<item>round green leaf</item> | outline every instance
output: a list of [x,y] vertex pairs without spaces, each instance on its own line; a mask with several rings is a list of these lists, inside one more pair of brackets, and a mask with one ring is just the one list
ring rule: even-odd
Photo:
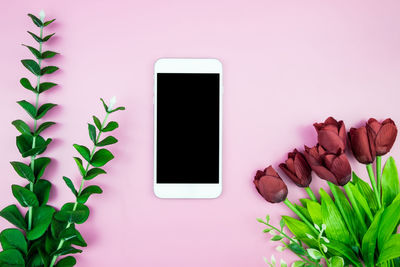
[[23,257],[21,253],[16,249],[9,249],[1,252],[0,253],[0,266],[5,267],[25,267],[25,262]]
[[27,243],[24,236],[20,230],[12,228],[10,228],[2,231],[0,235],[0,242],[3,248],[3,250],[13,249],[17,249],[22,253],[25,255],[27,254]]
[[100,149],[94,154],[90,162],[91,165],[95,167],[101,167],[114,158],[113,154],[109,151],[105,149]]
[[74,210],[75,203],[66,203],[61,209],[60,211],[55,214],[55,219],[62,221],[67,221],[72,222],[77,224],[81,224],[85,222],[88,218],[90,212],[88,207],[83,204],[79,203],[76,204],[76,208]]
[[39,207],[35,207],[31,210],[33,211],[32,218],[33,218],[32,223],[32,228],[31,230],[27,232],[27,239],[30,240],[34,240],[42,236],[46,231],[52,220],[53,215],[55,211],[53,207],[47,206],[43,206]]
[[104,169],[98,168],[93,168],[89,170],[84,178],[86,180],[90,180],[101,174],[106,174],[106,171],[102,170]]
[[14,162],[10,162],[14,169],[20,177],[24,178],[31,182],[34,182],[35,178],[34,174],[29,166],[21,162],[13,161]]
[[[39,179],[33,186],[33,191],[37,198],[39,202],[39,206],[46,205],[49,198],[51,187],[51,183],[48,181],[43,179]],[[28,189],[29,189],[29,184],[25,187]]]
[[19,210],[16,205],[10,205],[0,211],[0,216],[2,217],[17,227],[26,231],[27,225]]
[[40,204],[39,203],[35,194],[29,190],[21,186],[17,185],[12,185],[12,192],[14,196],[23,207],[36,207]]
[[75,265],[76,263],[76,261],[74,257],[72,256],[68,256],[64,258],[60,260],[59,260],[55,266],[56,267],[71,267]]
[[91,186],[86,187],[77,198],[77,201],[80,203],[84,204],[92,194],[100,194],[103,192],[101,188],[100,187],[95,185],[91,185]]
[[26,60],[21,60],[21,63],[30,71],[35,75],[37,76],[41,76],[41,71],[39,66],[37,62],[33,60],[29,59],[24,59]]
[[115,129],[119,127],[118,123],[114,121],[112,121],[108,123],[106,127],[104,127],[102,131],[105,132],[113,131]]
[[20,81],[21,85],[25,88],[36,93],[35,87],[34,89],[30,82],[27,78],[21,78]]
[[15,127],[20,133],[25,134],[31,135],[32,134],[31,131],[30,127],[23,121],[21,120],[14,120],[12,123]]
[[88,148],[82,145],[80,145],[74,144],[73,146],[80,154],[85,160],[89,162],[90,160],[90,152]]
[[113,144],[118,142],[118,141],[115,137],[111,136],[109,136],[107,137],[95,145],[99,146],[97,147],[102,147],[104,146]]

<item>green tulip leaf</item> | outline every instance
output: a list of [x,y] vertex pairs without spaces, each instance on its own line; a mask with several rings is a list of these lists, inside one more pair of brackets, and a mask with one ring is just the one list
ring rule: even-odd
[[330,242],[325,244],[328,249],[329,253],[335,256],[345,257],[348,261],[352,263],[353,266],[362,267],[362,265],[359,259],[352,249],[347,245],[341,242],[334,240],[330,240]]
[[15,127],[20,133],[25,134],[31,135],[32,134],[31,131],[30,127],[23,121],[21,120],[14,120],[12,123]]
[[25,267],[25,262],[23,257],[21,253],[16,249],[9,249],[0,252],[0,266],[7,267]]
[[73,146],[86,161],[90,162],[90,152],[88,148],[82,145],[80,145],[74,144]]
[[322,214],[321,205],[318,203],[314,201],[309,200],[308,202],[307,200],[307,210],[311,218],[313,223],[318,225],[321,226],[323,222],[322,218]]
[[46,231],[50,224],[52,220],[53,215],[55,211],[56,210],[52,207],[48,206],[42,206],[38,207],[34,207],[32,210],[32,229],[27,231],[27,235],[26,235],[28,240],[34,240],[40,238]]
[[[42,82],[44,83],[40,83],[39,89],[38,92],[41,93],[46,91],[56,86],[57,85],[56,83],[48,82]],[[35,88],[35,92],[37,89],[38,88]]]
[[91,165],[95,167],[101,167],[114,158],[113,154],[109,151],[105,149],[100,149],[94,154],[90,162]]
[[317,238],[316,237],[312,229],[303,222],[288,216],[282,216],[283,219],[285,223],[288,228],[292,233],[295,236],[300,240],[307,244],[307,245],[311,247],[315,247],[318,246],[316,241],[315,240],[315,239],[311,239],[307,236],[309,235],[313,236],[315,238]]
[[63,176],[63,179],[68,187],[69,187],[73,194],[76,196],[78,195],[78,193],[74,186],[73,182],[67,177]]
[[371,222],[373,218],[373,216],[368,203],[367,201],[358,189],[354,184],[350,182],[347,186],[350,189],[359,205],[362,209],[362,213],[367,215],[368,219],[369,218]]
[[[78,224],[82,224],[83,223],[88,219],[90,212],[88,207],[83,204],[79,203],[67,203],[65,204],[64,204],[60,211],[55,214],[55,219],[62,221],[70,222]],[[74,210],[74,208],[76,204],[76,208]]]
[[368,201],[369,206],[373,213],[377,212],[378,208],[378,204],[374,194],[369,184],[364,181],[360,178],[353,172],[352,173],[353,181],[354,185],[356,185],[360,193],[364,196],[366,197],[364,198],[369,200]]
[[41,74],[40,67],[36,61],[29,59],[23,59],[25,60],[21,60],[21,62],[25,68],[26,68],[35,75],[37,76],[41,76]]
[[371,267],[375,266],[375,259],[374,259],[376,247],[378,231],[380,222],[381,220],[381,216],[384,210],[382,207],[375,215],[374,219],[371,224],[369,228],[365,234],[362,240],[362,248],[361,250],[364,262],[365,262],[366,267]]
[[37,207],[39,204],[38,200],[35,194],[29,190],[21,186],[17,185],[12,185],[12,192],[14,196],[21,205],[21,206],[26,207]]
[[2,231],[0,235],[0,242],[4,250],[12,249],[16,249],[20,251],[23,255],[27,255],[27,243],[23,234],[20,230],[12,228],[10,228]]
[[21,229],[26,230],[27,229],[27,225],[24,219],[16,205],[9,205],[1,211],[0,212],[0,216],[2,217],[17,227]]
[[36,112],[37,112],[35,107],[30,103],[24,100],[16,102],[31,116],[31,118],[35,119],[36,117]]
[[37,120],[42,118],[49,110],[56,106],[57,106],[57,104],[47,103],[39,107],[39,109],[38,109],[36,118]]
[[381,182],[382,180],[382,202],[385,207],[391,204],[394,198],[398,195],[399,195],[400,190],[398,173],[394,159],[390,156],[387,160],[383,170],[382,177]]
[[89,170],[84,178],[86,180],[90,180],[101,174],[106,174],[106,171],[102,170],[104,169],[98,168],[93,168]]
[[307,218],[307,220],[311,221],[312,220],[310,214],[309,214],[307,209],[302,206],[295,204],[293,205],[299,210],[301,214]]
[[106,127],[104,127],[102,131],[105,132],[113,131],[115,129],[119,127],[117,126],[119,126],[117,122],[113,121],[112,121],[108,123]]
[[91,185],[91,186],[86,187],[77,198],[77,201],[80,203],[85,204],[89,197],[93,194],[100,194],[103,192],[101,188],[100,187],[95,185]]
[[391,236],[395,231],[400,221],[400,195],[398,195],[388,207],[383,212],[381,220],[379,224],[378,237],[378,245],[379,251],[382,251],[382,249]]
[[88,126],[89,136],[93,143],[96,144],[96,130],[95,126],[89,123]]
[[32,20],[35,25],[39,27],[42,27],[43,25],[42,21],[38,18],[32,14],[28,14],[28,15]]
[[111,136],[107,136],[107,137],[103,139],[103,140],[96,144],[99,147],[101,147],[117,143],[118,141],[115,137]]
[[34,174],[29,166],[21,162],[19,162],[13,161],[15,162],[10,162],[14,169],[20,177],[24,178],[31,182],[35,182],[35,178]]
[[400,257],[400,234],[393,234],[385,243],[382,249],[377,262],[377,265],[381,265],[380,264],[394,259]]
[[36,93],[36,92],[35,88],[31,85],[30,81],[26,78],[21,78],[20,80],[20,84],[25,88],[31,91]]

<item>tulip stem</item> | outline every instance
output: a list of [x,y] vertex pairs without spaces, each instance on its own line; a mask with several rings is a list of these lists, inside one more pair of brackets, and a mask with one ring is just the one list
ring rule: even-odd
[[357,238],[357,237],[353,231],[353,228],[352,228],[345,211],[343,207],[343,204],[340,197],[339,196],[337,190],[340,190],[337,186],[330,182],[328,182],[328,184],[334,197],[340,212],[346,224],[351,235],[359,248],[360,246],[359,242]]
[[381,169],[382,171],[381,166],[381,156],[376,156],[376,169],[377,185],[379,197],[381,194],[381,173],[382,175]]
[[290,199],[285,199],[283,202],[301,219],[302,219],[305,224],[317,235],[320,233],[315,229],[315,228],[301,212],[288,200]]
[[366,165],[366,166],[370,180],[375,196],[378,203],[378,208],[381,208],[381,201],[380,199],[374,174],[371,163]]
[[364,232],[368,231],[367,230],[367,227],[364,220],[359,208],[358,203],[357,203],[352,191],[349,187],[349,184],[347,184],[342,187],[345,189],[345,190],[353,207],[360,222]]
[[310,197],[310,199],[316,202],[318,202],[318,201],[314,193],[310,188],[311,187],[305,187],[305,191],[307,192]]

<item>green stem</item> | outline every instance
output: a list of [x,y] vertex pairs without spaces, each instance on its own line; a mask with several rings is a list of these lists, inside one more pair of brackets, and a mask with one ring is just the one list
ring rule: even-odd
[[301,212],[288,200],[290,199],[285,199],[283,202],[297,215],[298,215],[300,219],[302,219],[305,224],[316,234],[318,235],[318,231],[315,228]]
[[305,191],[307,192],[310,197],[310,199],[316,202],[318,202],[318,201],[314,193],[310,188],[311,187],[305,187]]
[[309,263],[311,265],[309,266],[314,266],[315,263],[311,261],[306,258],[305,258],[295,250],[288,246],[290,245],[286,244],[286,242],[282,241],[281,241],[284,246],[291,251],[296,254],[299,258],[305,262]]
[[[80,186],[77,196],[77,198],[79,197],[83,189],[84,185],[84,181],[85,181],[84,177],[87,173],[89,169],[90,165],[90,164],[88,161],[85,171],[85,175],[82,177],[81,185]],[[102,131],[100,130],[99,129],[99,133],[96,139],[96,143],[93,148],[90,154],[90,158],[91,160],[97,147],[96,144],[99,142]],[[54,266],[55,262],[57,259],[58,255],[54,255],[49,266],[52,267]],[[103,129],[110,113],[107,112],[107,113],[102,123],[101,128],[102,129]],[[65,241],[65,239],[61,239],[57,248],[57,250],[61,249]],[[78,203],[78,201],[76,200],[74,204],[74,206],[72,212],[76,210]],[[68,222],[67,226],[64,228],[66,229],[70,227],[72,223],[70,222]]]
[[319,250],[325,260],[326,263],[328,267],[330,267],[330,264],[326,255],[322,248],[321,243],[321,237],[323,232],[321,231],[318,236],[318,237],[317,241]]
[[381,177],[382,173],[381,164],[381,156],[376,156],[376,171],[377,183],[378,193],[380,197],[381,195]]
[[352,191],[349,187],[349,184],[347,184],[343,186],[352,205],[356,213],[358,219],[363,229],[364,234],[367,230],[367,226],[365,223],[365,221],[361,213],[357,202],[354,196]]
[[[39,102],[39,96],[40,80],[41,76],[39,74],[37,77],[37,88],[35,105],[35,109],[38,110]],[[31,230],[32,226],[33,208],[30,206],[28,209],[28,230]],[[35,161],[35,156],[31,156],[31,168],[34,173]],[[34,135],[32,141],[32,149],[36,147],[36,135]],[[37,128],[37,119],[34,119],[34,128],[33,133],[35,133]],[[33,187],[34,183],[30,181],[29,187],[30,191],[34,192],[33,191]],[[40,38],[44,37],[43,36],[43,27],[40,27]],[[42,53],[42,43],[40,43],[39,46],[39,52]],[[39,68],[41,68],[41,65],[42,59],[39,59],[38,62]]]
[[375,196],[378,203],[378,207],[381,208],[381,201],[379,195],[379,193],[377,187],[376,181],[374,175],[373,169],[371,164],[367,164],[366,166],[370,180]]
[[338,189],[333,183],[329,182],[328,183],[328,184],[334,197],[340,212],[341,213],[343,218],[352,237],[356,243],[359,248],[360,246],[360,245],[356,235],[353,231],[353,228],[352,228],[345,211],[343,207],[343,202],[342,204],[341,199],[338,194],[336,190]]

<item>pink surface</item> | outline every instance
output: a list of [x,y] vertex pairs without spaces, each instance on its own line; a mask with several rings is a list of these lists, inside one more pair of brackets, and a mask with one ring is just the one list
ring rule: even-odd
[[[400,21],[398,1],[234,1],[184,1],[96,1],[1,1],[0,11],[2,63],[0,67],[3,93],[0,122],[2,126],[0,165],[2,172],[0,192],[1,208],[14,202],[10,188],[11,183],[23,184],[7,162],[20,159],[14,140],[17,133],[10,122],[15,119],[28,117],[14,102],[23,99],[33,100],[33,95],[18,85],[18,79],[29,74],[18,61],[31,55],[20,43],[34,44],[25,30],[37,31],[25,14],[45,9],[49,18],[58,18],[51,30],[57,31],[57,37],[46,46],[62,53],[54,62],[63,69],[51,78],[62,86],[42,96],[41,101],[51,101],[61,105],[46,118],[59,122],[57,126],[43,135],[55,138],[46,155],[56,159],[46,175],[56,187],[53,191],[52,204],[58,205],[74,199],[60,177],[67,175],[77,183],[79,176],[71,156],[76,155],[72,143],[89,144],[86,124],[93,114],[101,114],[102,108],[97,98],[116,96],[128,110],[115,115],[121,126],[116,135],[121,142],[111,149],[117,157],[107,169],[110,174],[90,182],[103,186],[104,194],[90,199],[91,216],[88,222],[79,227],[89,245],[78,258],[78,266],[162,266],[166,267],[243,266],[266,266],[261,257],[277,254],[274,247],[261,232],[263,228],[255,219],[273,213],[273,222],[279,224],[278,215],[292,213],[282,205],[269,205],[257,194],[252,184],[252,177],[256,169],[281,162],[292,148],[315,144],[315,134],[311,124],[332,115],[345,121],[349,128],[372,116],[380,119],[390,116],[400,125],[399,97],[400,75]],[[215,200],[159,200],[152,193],[152,83],[153,63],[159,57],[217,57],[224,64],[224,186],[222,196]],[[289,199],[306,195],[289,183]],[[395,158],[400,158],[399,141],[393,149]],[[318,188],[323,183],[316,178],[311,187]],[[290,252],[279,255],[290,261]],[[4,220],[0,220],[0,228],[9,226]],[[359,175],[366,176],[365,170],[360,168]],[[200,167],[193,162],[193,171]]]

